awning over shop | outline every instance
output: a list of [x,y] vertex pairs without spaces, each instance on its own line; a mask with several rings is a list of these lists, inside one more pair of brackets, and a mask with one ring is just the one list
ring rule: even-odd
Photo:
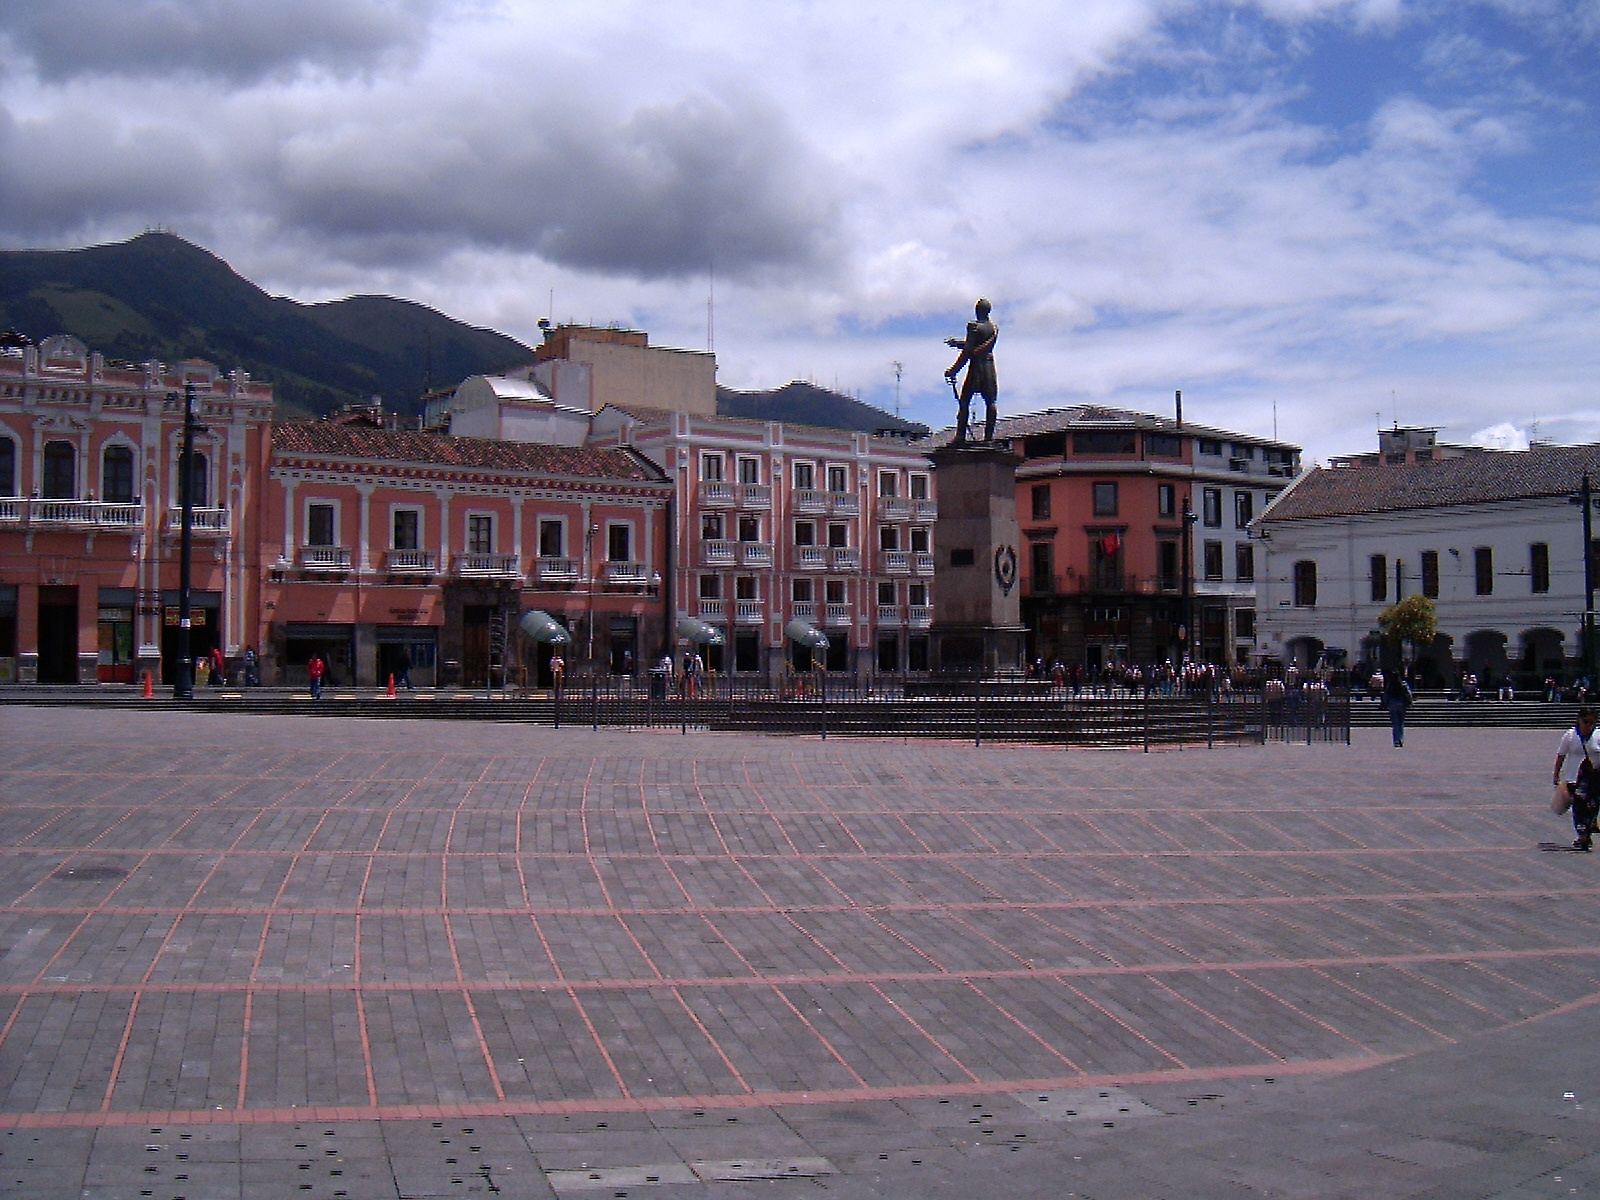
[[715,646],[724,646],[724,638],[722,632],[714,626],[696,618],[684,617],[679,620],[676,628],[679,636],[696,644]]
[[799,619],[792,619],[785,628],[786,636],[797,645],[816,650],[827,650],[830,645],[827,635],[810,623]]
[[524,634],[533,641],[553,645],[570,645],[571,637],[567,629],[548,613],[542,610],[530,610],[520,619],[519,626]]

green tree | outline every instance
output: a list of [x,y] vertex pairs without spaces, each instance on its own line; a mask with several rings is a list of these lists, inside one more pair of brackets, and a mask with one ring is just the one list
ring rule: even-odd
[[1408,643],[1415,653],[1417,648],[1430,645],[1438,634],[1434,601],[1423,595],[1417,594],[1406,598],[1381,612],[1377,619],[1383,639],[1397,649]]

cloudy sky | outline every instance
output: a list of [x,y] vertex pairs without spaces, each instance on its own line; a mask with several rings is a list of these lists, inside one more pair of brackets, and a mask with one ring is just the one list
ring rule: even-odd
[[892,408],[895,360],[904,364],[903,412],[938,426],[951,420],[942,337],[960,332],[979,293],[994,299],[1004,412],[1094,400],[1166,412],[1178,387],[1193,420],[1298,440],[1315,457],[1373,447],[1375,422],[1440,424],[1455,441],[1600,440],[1600,0],[876,0],[553,3],[542,0],[0,0],[0,245],[75,246],[165,226],[213,250],[267,289],[308,300],[374,291],[406,296],[533,341],[538,317],[635,325],[662,345],[706,346],[708,286],[715,280],[714,340],[723,383],[758,388],[807,377]]

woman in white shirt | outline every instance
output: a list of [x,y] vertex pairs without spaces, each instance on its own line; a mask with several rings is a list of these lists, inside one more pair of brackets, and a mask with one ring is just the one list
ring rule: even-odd
[[1596,737],[1596,716],[1594,710],[1586,706],[1579,709],[1575,727],[1564,732],[1558,747],[1553,769],[1553,784],[1557,790],[1557,800],[1553,806],[1558,813],[1570,810],[1576,835],[1572,848],[1579,851],[1590,851],[1600,797],[1600,781],[1596,777],[1596,768],[1600,768],[1600,738]]

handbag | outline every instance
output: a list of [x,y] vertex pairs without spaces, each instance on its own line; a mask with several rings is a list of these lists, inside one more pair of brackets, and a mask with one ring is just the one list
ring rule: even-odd
[[1565,783],[1557,783],[1554,787],[1551,803],[1551,810],[1556,815],[1564,815],[1572,806],[1574,799],[1571,789]]

